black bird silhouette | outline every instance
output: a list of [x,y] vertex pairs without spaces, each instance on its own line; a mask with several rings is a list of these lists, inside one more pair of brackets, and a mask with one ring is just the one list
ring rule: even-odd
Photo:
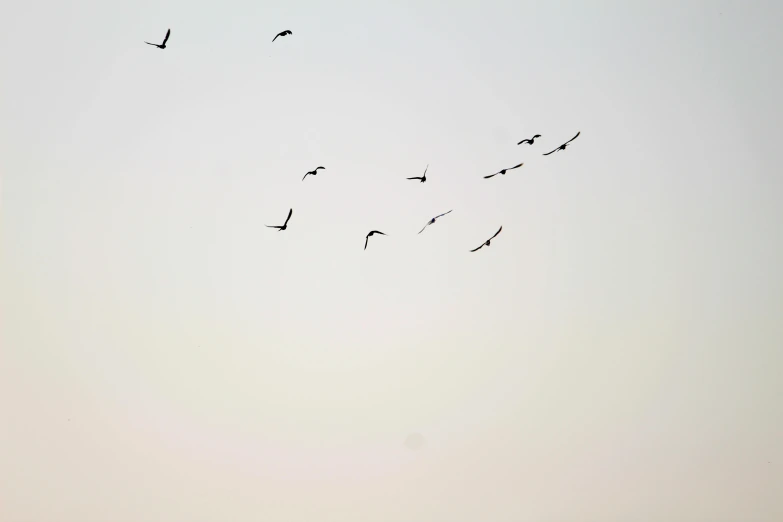
[[580,135],[581,131],[578,131],[576,135],[565,143],[561,145],[557,148],[547,153],[543,154],[544,156],[549,155],[559,150],[565,150],[568,144],[574,140]]
[[527,139],[525,139],[519,142],[518,145],[520,145],[524,143],[527,143],[531,145],[533,144],[535,139],[541,137],[541,135],[539,134],[537,134],[532,137],[533,138]]
[[292,31],[288,30],[284,30],[276,35],[273,39],[273,43],[277,38],[278,37],[292,34]]
[[144,41],[148,44],[155,46],[161,49],[165,49],[166,47],[166,43],[169,38],[171,32],[170,28],[169,28],[163,41],[162,44],[156,44]]
[[375,234],[387,235],[385,233],[375,230],[371,231],[367,234],[365,241],[364,249],[366,250],[368,242],[369,237],[370,237]]
[[440,217],[444,216],[451,212],[452,212],[453,209],[445,213],[438,215],[434,217],[420,230],[419,234],[425,230],[427,226],[428,226],[435,223],[436,219]]
[[282,231],[286,230],[288,221],[289,221],[292,215],[292,208],[291,208],[286,219],[284,224],[281,226],[273,226],[265,225],[270,228],[276,228],[280,230],[278,231]]
[[472,250],[469,251],[471,252],[475,252],[485,246],[490,246],[490,244],[491,240],[495,238],[502,230],[502,225],[497,232],[490,238],[488,240],[478,247]]
[[495,173],[490,175],[484,176],[484,180],[495,176],[499,174],[504,175],[508,170],[512,170],[520,167],[525,163],[521,163],[517,165],[516,166],[501,170]]
[[405,179],[412,180],[420,180],[421,183],[426,182],[426,173],[428,169],[428,164],[427,167],[426,167],[423,175],[419,177],[409,177]]
[[317,171],[320,169],[324,169],[325,171],[325,167],[321,166],[320,166],[315,169],[311,171],[307,172],[303,178],[303,182],[308,175],[313,175],[313,176],[317,175]]

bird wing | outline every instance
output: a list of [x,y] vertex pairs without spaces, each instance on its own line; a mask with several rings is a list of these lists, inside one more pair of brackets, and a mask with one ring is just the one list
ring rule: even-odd
[[419,180],[423,178],[421,177],[409,177],[405,179],[412,180]]
[[421,234],[424,230],[425,229],[426,229],[428,225],[429,227],[430,222],[428,222],[420,231],[418,234]]
[[567,141],[564,145],[568,144],[569,143],[574,140],[580,135],[581,131],[579,131],[574,137]]
[[171,32],[170,27],[167,31],[166,35],[163,41],[162,45],[165,45],[167,41],[169,38]]
[[542,136],[538,134],[537,134],[535,135],[534,135],[533,139],[539,138]]
[[484,246],[484,243],[482,243],[482,245],[472,250],[469,251],[471,252],[475,252],[480,249]]
[[512,170],[520,167],[524,165],[524,163],[521,163],[513,167],[506,169],[507,170]]
[[449,213],[452,212],[453,208],[452,210],[448,210],[450,211],[444,213],[437,216],[436,215],[434,219],[436,219],[440,217],[444,216]]
[[517,144],[520,145],[524,143],[529,143],[532,141],[529,139],[525,139],[521,141]]
[[484,179],[487,179],[495,176],[499,173],[494,173],[496,174],[492,174],[490,175],[484,176]]
[[372,230],[374,231],[369,232],[368,236],[370,236],[374,234],[377,234],[386,235],[386,234],[382,232],[377,230]]
[[310,173],[312,172],[307,172],[304,176],[302,180],[304,181],[304,180],[307,176],[308,175],[312,174]]
[[279,226],[274,226],[266,225],[266,227],[273,228],[282,228]]
[[275,41],[277,37],[281,36],[282,33],[278,33],[273,39],[273,43]]
[[366,236],[364,248],[366,250],[368,242],[369,236],[370,235]]
[[288,35],[292,34],[292,31],[288,30],[285,30],[283,33],[284,35]]
[[144,43],[158,47],[158,44],[156,44],[148,42],[145,41]]
[[423,176],[424,178],[426,175],[426,173],[428,169],[428,164],[427,167],[425,169]]
[[497,232],[490,238],[489,239],[488,241],[490,241],[496,237],[502,230],[502,225]]
[[542,154],[545,155],[543,156],[549,155],[555,152],[561,148],[559,147],[547,153]]
[[292,215],[292,207],[289,211],[289,213],[285,221],[284,226],[286,226]]
[[326,170],[325,169],[325,167],[321,166],[320,166],[315,169],[316,171],[320,169]]

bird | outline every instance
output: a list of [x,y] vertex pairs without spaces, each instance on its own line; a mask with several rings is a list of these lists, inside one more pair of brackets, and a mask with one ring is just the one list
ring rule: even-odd
[[440,217],[444,216],[451,212],[452,212],[453,209],[441,214],[434,217],[420,230],[419,234],[425,230],[427,226],[428,226],[435,223],[436,219]]
[[380,231],[374,230],[372,230],[366,235],[364,249],[366,250],[369,238],[375,234],[388,235]]
[[426,167],[423,175],[419,177],[409,177],[405,179],[412,180],[420,180],[421,183],[426,182],[426,173],[428,169],[428,164],[427,167]]
[[320,166],[315,169],[311,171],[307,172],[303,178],[303,182],[308,175],[313,175],[313,176],[317,175],[317,171],[320,169],[324,169],[325,171],[325,167],[321,166]]
[[581,131],[578,131],[576,135],[565,143],[561,145],[557,148],[547,153],[543,154],[544,156],[549,155],[559,150],[565,150],[568,144],[574,140],[580,135]]
[[287,224],[290,219],[292,215],[292,208],[291,208],[286,219],[284,224],[281,226],[274,226],[266,225],[267,227],[272,228],[276,228],[280,231],[283,231],[287,229]]
[[490,238],[488,240],[478,247],[472,250],[469,251],[471,252],[475,252],[485,246],[490,246],[490,244],[491,240],[495,238],[502,230],[502,225],[497,232]]
[[166,43],[169,38],[171,32],[170,28],[169,28],[163,41],[162,44],[156,44],[144,41],[149,45],[155,46],[161,49],[165,49],[166,47]]
[[292,31],[288,30],[284,30],[276,35],[273,39],[273,43],[277,38],[278,37],[292,34]]
[[532,137],[533,138],[528,139],[524,139],[517,144],[520,145],[524,143],[527,143],[531,145],[533,144],[535,139],[541,137],[541,135],[539,134],[537,134]]
[[520,167],[524,165],[524,163],[521,163],[517,165],[516,166],[505,169],[503,169],[495,173],[490,175],[484,176],[484,180],[495,176],[499,174],[504,175],[508,170],[512,170]]

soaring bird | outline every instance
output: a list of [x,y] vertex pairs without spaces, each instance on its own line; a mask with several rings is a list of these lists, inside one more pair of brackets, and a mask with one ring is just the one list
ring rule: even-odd
[[533,144],[535,139],[541,137],[541,135],[539,134],[537,134],[532,137],[533,138],[527,139],[525,139],[519,142],[518,145],[520,145],[524,143],[527,143],[531,145]]
[[426,182],[426,173],[428,169],[428,164],[427,167],[426,167],[423,175],[419,177],[409,177],[405,179],[412,180],[420,180],[421,183]]
[[574,140],[580,135],[581,131],[578,131],[576,135],[565,143],[561,145],[557,148],[547,153],[543,154],[544,156],[549,155],[559,150],[565,150],[568,144]]
[[292,34],[292,31],[288,30],[284,30],[276,35],[273,39],[273,43],[277,38],[278,37]]
[[286,230],[288,221],[289,221],[292,215],[292,209],[290,209],[287,217],[284,224],[281,226],[273,226],[265,225],[270,228],[276,228],[280,230],[278,231],[282,231]]
[[502,230],[502,225],[497,232],[490,238],[488,240],[478,247],[472,250],[469,251],[471,252],[475,252],[485,246],[490,246],[490,244],[491,240],[495,238]]
[[367,234],[365,241],[364,249],[366,250],[368,242],[369,237],[370,237],[375,234],[387,235],[385,233],[375,230],[371,231]]
[[317,175],[317,171],[320,169],[324,169],[325,171],[325,167],[321,166],[320,166],[315,169],[311,171],[307,172],[303,178],[303,182],[308,175],[313,175],[313,176]]
[[166,47],[166,43],[169,38],[171,32],[170,28],[169,28],[163,41],[161,45],[148,42],[145,41],[147,44],[155,46],[161,49],[165,49]]
[[499,174],[501,175],[505,175],[505,174],[508,170],[512,170],[520,167],[525,163],[521,163],[517,165],[516,166],[505,169],[503,169],[495,173],[490,175],[484,176],[484,180],[495,176]]
[[444,216],[451,212],[452,212],[453,209],[445,213],[438,215],[434,217],[423,227],[419,233],[423,232],[426,227],[432,224],[434,224],[437,218]]

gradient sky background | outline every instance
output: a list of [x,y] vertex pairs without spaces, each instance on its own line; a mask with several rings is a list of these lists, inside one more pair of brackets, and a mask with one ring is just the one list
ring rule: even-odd
[[[0,353],[0,519],[6,522],[195,521],[776,521],[783,520],[783,185],[779,164],[783,70],[780,2],[294,2],[96,2],[10,2],[0,18],[0,170],[2,174],[2,349]],[[407,435],[419,432],[427,441],[419,452],[404,446]],[[502,224],[504,230],[490,248],[468,254]],[[488,181],[481,177],[522,161],[526,166]],[[578,132],[583,133],[566,151],[541,156]],[[170,26],[173,35],[165,52],[142,43],[160,41]],[[284,234],[263,227],[281,223],[292,206],[294,215]],[[365,233],[375,227],[387,233],[362,250]],[[417,236],[427,219],[451,208],[453,212]],[[429,165],[427,184],[405,181]],[[544,136],[531,147],[515,143],[537,132]],[[302,174],[320,164],[327,170],[302,182]],[[294,35],[270,42],[284,28]]]

